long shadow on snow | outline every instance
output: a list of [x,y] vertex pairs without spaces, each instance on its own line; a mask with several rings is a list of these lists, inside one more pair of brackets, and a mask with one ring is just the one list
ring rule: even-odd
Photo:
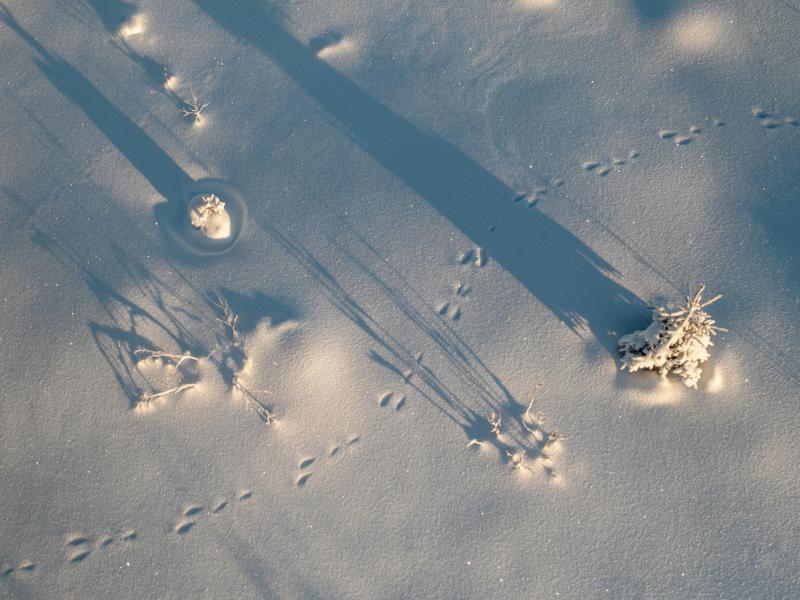
[[[576,333],[585,325],[610,353],[615,353],[617,336],[631,325],[631,312],[641,319],[644,315],[644,305],[635,295],[612,279],[613,267],[574,235],[538,210],[528,211],[525,219],[514,213],[514,191],[455,146],[437,135],[424,131],[397,114],[315,56],[311,50],[280,26],[274,13],[264,14],[260,2],[249,0],[236,3],[223,3],[212,0],[192,0],[232,35],[251,43],[275,62],[306,93],[327,112],[343,131],[371,157],[421,196],[514,276],[546,306]],[[489,225],[500,220],[509,224],[503,238],[489,233]]]
[[[148,181],[166,201],[155,206],[156,219],[162,226],[162,231],[170,231],[170,225],[183,210],[182,191],[194,181],[163,149],[99,90],[83,74],[61,58],[51,53],[20,25],[6,7],[0,3],[0,20],[21,36],[38,55],[33,60],[50,82],[65,96],[80,108],[83,112],[104,135]],[[195,262],[199,260],[186,251],[181,244],[176,242],[174,234],[164,236],[170,246],[187,262]]]
[[[553,434],[538,426],[538,437],[532,438],[528,433],[523,418],[526,407],[515,399],[502,383],[461,338],[448,327],[438,326],[411,304],[400,291],[351,253],[346,253],[350,261],[378,285],[381,289],[414,325],[423,331],[435,345],[438,354],[447,358],[449,368],[457,375],[455,382],[466,386],[463,391],[448,384],[442,376],[411,350],[398,334],[391,332],[346,290],[340,285],[335,277],[310,251],[270,225],[265,223],[265,228],[326,292],[331,303],[347,318],[364,332],[378,347],[379,351],[370,350],[368,357],[374,363],[398,378],[463,430],[468,440],[476,439],[495,448],[504,462],[509,462],[509,454],[522,447],[529,458],[535,459],[546,456],[545,448]],[[509,445],[491,432],[487,418],[493,410],[502,415],[505,420],[504,432],[513,445]],[[541,464],[545,473],[552,476],[556,474],[549,464]],[[375,251],[362,238],[358,239],[371,253]],[[411,289],[407,282],[401,279],[404,288]],[[432,317],[434,312],[431,308],[428,312]]]
[[640,17],[645,21],[653,24],[668,21],[676,11],[682,8],[683,0],[632,0],[632,3]]
[[[142,349],[157,349],[158,345],[149,337],[156,333],[162,335],[180,352],[189,352],[196,356],[202,356],[208,353],[207,345],[194,334],[187,325],[188,320],[197,321],[191,326],[208,330],[208,317],[204,322],[198,315],[202,315],[201,309],[180,296],[168,285],[156,277],[140,263],[118,247],[112,247],[111,252],[121,269],[127,273],[150,304],[149,308],[132,300],[87,266],[86,262],[70,245],[34,226],[31,237],[32,242],[48,252],[66,268],[73,268],[78,271],[102,307],[105,319],[88,321],[88,327],[97,348],[111,369],[120,388],[128,399],[131,407],[135,406],[144,391],[152,392],[149,382],[136,367],[135,351]],[[182,306],[187,317],[182,318],[178,312]]]
[[35,63],[56,88],[80,108],[102,132],[126,157],[166,200],[175,202],[183,187],[193,181],[174,160],[137,125],[109,100],[85,77],[77,70],[59,57],[52,54],[18,23],[6,8],[0,5],[0,19],[26,41],[39,56],[33,59]]
[[[242,366],[245,356],[239,344],[232,342],[217,320],[220,314],[208,295],[192,287],[189,297],[167,281],[160,278],[129,253],[112,242],[109,254],[114,261],[114,269],[124,272],[140,300],[136,301],[115,287],[88,266],[88,262],[68,243],[34,226],[30,241],[48,252],[67,269],[76,269],[99,303],[104,317],[87,323],[95,346],[112,371],[119,386],[133,408],[138,404],[144,392],[153,393],[158,392],[146,374],[137,367],[137,350],[160,350],[180,354],[188,352],[197,357],[207,357],[229,389],[235,388],[236,369],[232,365]],[[263,318],[269,318],[272,325],[284,321],[295,313],[292,309],[260,292],[247,296],[222,287],[221,292],[236,310],[242,310],[244,333],[251,331]],[[182,371],[182,383],[194,383],[196,373]],[[259,405],[262,401],[242,386],[239,390]]]

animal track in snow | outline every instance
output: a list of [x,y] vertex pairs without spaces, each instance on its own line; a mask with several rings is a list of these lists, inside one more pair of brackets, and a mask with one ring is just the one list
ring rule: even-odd
[[138,534],[135,530],[129,529],[122,533],[122,538],[123,542],[130,542],[134,541],[138,538]]
[[472,265],[481,268],[486,264],[487,259],[485,249],[479,247],[475,247],[462,252],[459,258],[459,264],[464,265]]
[[797,118],[791,117],[782,117],[778,115],[770,113],[758,107],[752,107],[751,114],[758,124],[767,129],[775,129],[783,127],[800,127],[800,122]]
[[471,288],[466,284],[459,282],[454,286],[453,291],[454,299],[446,301],[438,305],[436,309],[437,314],[451,319],[455,321],[459,320],[461,316],[461,309],[458,300],[467,297],[471,291]]
[[[99,535],[93,538],[78,532],[67,535],[65,542],[65,558],[69,563],[76,564],[83,562],[96,550],[107,550],[116,540],[114,536],[110,534]],[[124,542],[131,542],[137,539],[137,534],[135,530],[129,529],[119,533],[119,538]]]
[[446,302],[439,305],[436,311],[440,316],[444,316],[449,318],[455,321],[459,320],[461,316],[461,312],[460,307],[456,304],[452,302]]
[[581,166],[584,171],[593,173],[599,176],[607,176],[614,170],[621,172],[623,167],[631,161],[635,161],[640,157],[640,153],[635,150],[630,150],[627,155],[627,158],[617,157],[602,161],[592,160],[583,162]]
[[[661,139],[673,141],[676,145],[681,146],[687,145],[693,142],[698,136],[704,132],[704,128],[699,125],[691,125],[686,133],[673,129],[667,128],[663,128],[658,131],[658,135]],[[709,121],[715,127],[721,127],[725,124],[720,118],[714,118]]]
[[345,450],[357,443],[360,439],[360,435],[351,435],[343,443],[336,443],[327,451],[323,457],[308,456],[300,460],[298,464],[299,473],[294,480],[296,487],[304,488],[315,471],[308,469],[313,465],[319,465],[322,461],[329,462],[335,459]]
[[[114,548],[124,548],[139,539],[139,534],[135,529],[127,528],[118,531],[94,535],[88,535],[81,532],[72,532],[64,537],[64,551],[63,560],[69,566],[90,562],[95,556],[114,551]],[[204,505],[192,503],[186,504],[181,511],[181,517],[171,529],[171,533],[180,536],[188,534],[201,519],[211,518],[223,512],[229,505],[229,500],[217,496],[208,504],[209,510],[205,509]],[[29,560],[23,560],[15,565],[3,559],[0,563],[0,581],[6,578],[24,576],[37,570],[39,565]],[[252,491],[248,489],[239,489],[233,497],[240,503],[245,502],[252,497]]]
[[[229,501],[224,498],[218,497],[209,504],[209,510],[205,509],[204,505],[193,503],[186,504],[181,511],[181,516],[172,528],[172,532],[179,536],[183,536],[187,534],[196,526],[198,521],[222,513],[229,505]],[[252,496],[252,492],[248,489],[243,489],[236,492],[235,496],[239,502],[245,502]]]
[[553,190],[562,186],[564,183],[563,179],[556,178],[551,180],[546,180],[541,184],[533,187],[532,191],[518,193],[514,198],[515,203],[525,204],[528,208],[532,208],[542,201],[549,191]]
[[36,568],[36,564],[29,560],[23,560],[15,567],[9,564],[0,563],[0,579],[17,575],[22,575],[33,572]]
[[380,407],[384,408],[393,405],[395,410],[398,411],[405,405],[406,397],[404,394],[398,394],[394,392],[385,392],[381,397],[379,401]]
[[188,533],[195,524],[195,520],[187,519],[186,520],[182,520],[177,523],[174,528],[175,533],[181,535]]

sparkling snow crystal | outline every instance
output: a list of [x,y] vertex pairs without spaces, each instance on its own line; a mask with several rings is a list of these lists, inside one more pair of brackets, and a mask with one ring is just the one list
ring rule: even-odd
[[693,297],[687,296],[685,306],[660,307],[654,308],[652,316],[653,322],[644,330],[636,331],[619,339],[619,349],[623,368],[633,372],[643,369],[657,370],[663,378],[671,373],[680,377],[687,386],[696,388],[701,374],[700,365],[709,358],[708,347],[712,345],[711,337],[719,331],[727,331],[716,326],[714,321],[703,309],[719,299],[719,295],[705,302],[701,301],[705,286],[701,286]]

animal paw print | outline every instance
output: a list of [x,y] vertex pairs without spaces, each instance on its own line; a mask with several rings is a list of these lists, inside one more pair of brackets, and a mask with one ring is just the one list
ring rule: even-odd
[[521,193],[514,197],[514,203],[523,203],[530,208],[532,208],[538,204],[543,198],[543,196],[547,194],[548,188],[539,186],[541,187],[535,187],[531,192]]
[[[181,512],[182,517],[176,522],[172,529],[173,533],[179,536],[187,535],[195,526],[199,519],[220,514],[224,512],[229,505],[229,501],[225,498],[221,497],[217,497],[211,502],[207,511],[203,505],[191,503],[184,506]],[[243,489],[236,492],[235,496],[239,503],[244,502],[250,499],[252,495],[252,491],[248,489]]]
[[401,410],[405,404],[406,400],[406,396],[403,394],[398,394],[394,392],[385,392],[381,397],[379,401],[379,405],[383,408],[393,405],[396,412]]
[[461,316],[461,311],[459,306],[454,303],[450,302],[446,302],[439,305],[436,312],[441,316],[443,316],[455,321],[459,320]]
[[[94,539],[81,533],[73,533],[68,535],[65,544],[65,557],[68,562],[72,564],[77,564],[83,562],[91,555],[94,550],[105,550],[111,547],[116,542],[116,538],[110,534],[106,534],[98,536]],[[136,531],[131,529],[127,529],[119,534],[119,539],[124,543],[129,543],[135,541],[138,535]]]
[[487,259],[485,249],[480,247],[476,247],[465,251],[459,256],[459,263],[462,265],[472,265],[481,268],[486,265]]
[[659,130],[658,134],[661,139],[668,140],[672,140],[676,145],[681,146],[687,145],[694,141],[696,138],[703,130],[700,126],[696,125],[689,126],[688,133],[683,134],[678,131],[671,129],[663,129]]
[[71,563],[76,564],[84,561],[91,553],[90,539],[82,534],[73,534],[67,538],[65,549],[66,553],[66,560]]
[[634,161],[638,159],[640,155],[638,151],[634,150],[630,150],[627,155],[627,158],[618,157],[614,157],[608,160],[602,161],[586,161],[582,163],[582,169],[587,172],[592,172],[599,176],[604,177],[610,174],[612,170],[616,169],[618,173],[622,171],[622,167],[630,161]]
[[467,297],[471,291],[471,289],[468,285],[458,282],[453,289],[454,300],[444,302],[437,307],[436,312],[441,316],[443,316],[455,321],[459,320],[461,316],[461,309],[458,303],[458,300]]
[[295,485],[300,488],[304,488],[315,471],[310,468],[315,464],[319,465],[322,460],[324,459],[328,461],[333,460],[344,451],[358,442],[360,439],[360,435],[351,435],[343,443],[335,443],[327,452],[323,459],[318,459],[316,456],[308,456],[300,460],[298,466],[299,472],[295,479]]
[[544,185],[535,186],[531,192],[519,192],[514,198],[515,203],[525,204],[528,208],[532,208],[538,204],[547,194],[550,190],[561,187],[564,182],[562,179],[557,178],[546,182]]
[[33,572],[36,568],[36,564],[28,560],[23,560],[15,567],[9,564],[0,563],[0,579],[4,579],[7,577],[25,575]]
[[769,129],[774,129],[786,126],[787,127],[800,127],[800,122],[797,118],[791,117],[782,117],[778,115],[772,114],[758,107],[753,107],[751,113],[754,119],[763,127]]

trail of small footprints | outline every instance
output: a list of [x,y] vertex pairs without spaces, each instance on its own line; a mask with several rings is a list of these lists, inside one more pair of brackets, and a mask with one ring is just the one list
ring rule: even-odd
[[615,157],[604,161],[592,160],[583,162],[581,166],[584,171],[593,173],[599,176],[604,177],[610,174],[614,170],[621,172],[624,166],[630,162],[638,160],[640,153],[635,150],[630,150],[627,155],[627,158]]
[[770,113],[758,107],[752,107],[751,114],[758,124],[767,129],[775,129],[783,127],[800,127],[800,120],[794,117],[782,116]]
[[[665,128],[658,130],[658,136],[664,140],[670,140],[679,146],[684,146],[693,142],[704,131],[702,127],[698,125],[691,125],[685,134],[675,129]],[[726,124],[719,118],[714,118],[710,121],[714,127],[721,127]]]
[[535,186],[532,191],[517,194],[514,198],[514,203],[522,203],[528,206],[528,208],[532,208],[538,204],[542,200],[549,190],[561,187],[565,182],[561,179],[556,178],[552,180],[546,185]]
[[[211,503],[207,511],[203,505],[192,503],[185,505],[181,511],[182,517],[176,522],[172,528],[172,532],[179,536],[183,536],[191,531],[195,526],[200,518],[205,518],[220,514],[229,506],[229,501],[224,498],[216,498]],[[253,492],[247,488],[236,493],[236,498],[239,503],[244,502],[251,498]]]
[[87,559],[94,551],[105,550],[109,548],[119,540],[124,543],[130,543],[136,540],[138,536],[137,532],[132,529],[128,529],[121,532],[116,536],[109,534],[98,535],[94,538],[80,533],[73,533],[67,536],[65,544],[65,559],[70,563],[75,564],[80,563]]
[[[108,550],[114,544],[128,544],[136,540],[138,535],[134,529],[126,529],[116,535],[106,534],[91,536],[76,532],[70,534],[66,536],[64,547],[64,558],[68,564],[74,565],[84,562],[95,552]],[[37,564],[29,560],[23,560],[16,566],[0,562],[0,579],[13,576],[20,576],[32,573],[37,569]]]
[[315,471],[309,470],[314,465],[318,465],[323,459],[329,462],[355,444],[360,441],[360,436],[354,434],[349,437],[342,443],[335,443],[322,458],[314,456],[308,456],[300,460],[298,464],[299,472],[295,479],[295,485],[300,488],[304,488]]
[[0,563],[0,578],[4,578],[14,576],[19,576],[33,572],[36,568],[36,564],[28,560],[23,560],[15,566]]
[[[459,281],[452,287],[451,298],[438,304],[435,309],[437,314],[453,321],[457,321],[461,318],[462,314],[460,303],[468,297],[471,292],[471,287],[466,283]],[[487,254],[485,249],[481,247],[474,247],[460,253],[458,259],[458,263],[463,266],[467,266],[479,269],[483,268],[486,264],[488,259]],[[494,231],[496,227],[492,227],[489,231]]]
[[[64,560],[68,566],[76,566],[91,560],[95,555],[107,553],[118,547],[125,548],[139,539],[138,531],[129,528],[121,530],[114,534],[110,533],[92,535],[88,535],[81,532],[74,532],[67,535],[64,542]],[[203,516],[204,507],[197,504],[187,504],[182,511],[182,517],[172,528],[172,533],[179,536],[187,534],[194,526],[199,517]],[[38,567],[37,563],[27,559],[13,565],[7,561],[0,561],[0,580],[15,577],[22,577],[35,572]],[[215,515],[224,511],[229,505],[229,501],[224,498],[217,498],[211,503],[206,515]],[[248,488],[238,491],[235,497],[238,502],[246,502],[253,494]]]

